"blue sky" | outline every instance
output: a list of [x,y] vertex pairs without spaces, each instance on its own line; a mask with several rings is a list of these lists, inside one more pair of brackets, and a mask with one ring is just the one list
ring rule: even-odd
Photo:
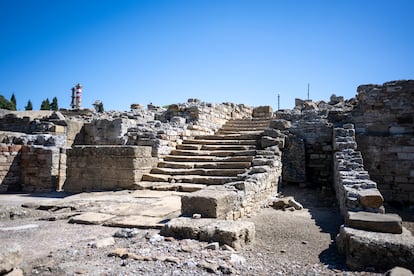
[[414,79],[414,1],[408,0],[315,0],[311,1],[221,0],[132,0],[114,1],[102,0],[0,0],[0,93],[9,99],[13,91],[17,99],[17,108],[23,110],[28,100],[32,101],[35,109],[39,109],[42,99],[58,97],[60,107],[69,108],[72,87],[79,82],[83,85],[83,107],[90,108],[95,100],[103,100],[105,110],[128,110],[131,103],[163,105],[184,102],[191,97],[214,103],[228,102],[241,103],[253,106],[266,105],[277,107],[277,93],[281,95],[281,108],[293,108],[295,98],[307,98],[307,84],[310,83],[310,99],[327,101],[332,93],[348,98],[355,97],[357,85],[371,83],[382,83],[394,79]]

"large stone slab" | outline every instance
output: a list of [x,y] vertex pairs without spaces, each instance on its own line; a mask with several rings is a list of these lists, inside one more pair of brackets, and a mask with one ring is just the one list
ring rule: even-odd
[[191,216],[196,213],[201,215],[204,218],[219,218],[224,219],[228,212],[232,211],[236,197],[236,194],[233,192],[220,189],[205,189],[196,192],[181,196],[181,211],[184,216]]
[[348,268],[357,270],[362,269],[366,269],[366,267],[374,267],[378,270],[385,271],[396,266],[404,267],[414,271],[414,238],[410,232],[407,229],[403,228],[402,234],[380,233],[361,230],[342,226],[336,240],[339,251],[346,256],[346,261]]
[[181,217],[170,220],[161,230],[161,234],[165,236],[172,236],[178,238],[186,239],[187,238],[210,242],[217,242],[229,245],[236,249],[238,249],[254,240],[255,234],[255,227],[254,223],[245,221],[233,221],[209,219],[196,219]]
[[402,220],[400,216],[396,214],[385,214],[366,212],[348,212],[348,216],[346,221],[348,226],[353,228],[370,231],[387,233],[402,234]]
[[132,215],[134,216],[130,216],[116,217],[112,219],[105,221],[103,225],[106,226],[112,227],[131,228],[140,228],[144,229],[153,228],[157,229],[161,228],[164,224],[163,223],[163,219],[159,217],[155,217],[139,215]]
[[382,206],[384,201],[383,197],[378,189],[365,189],[358,192],[359,196],[360,203],[365,207],[374,208],[378,208]]
[[102,224],[106,221],[116,216],[107,214],[100,213],[88,212],[83,214],[72,217],[69,221],[70,223],[85,224],[98,224],[96,225]]

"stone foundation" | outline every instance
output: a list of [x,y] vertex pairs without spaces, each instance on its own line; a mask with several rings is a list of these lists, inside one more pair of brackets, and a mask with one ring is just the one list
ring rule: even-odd
[[67,150],[67,178],[63,188],[66,192],[78,192],[96,190],[105,190],[134,189],[136,183],[140,181],[144,173],[148,173],[157,163],[158,159],[151,156],[151,147],[129,146],[76,146]]

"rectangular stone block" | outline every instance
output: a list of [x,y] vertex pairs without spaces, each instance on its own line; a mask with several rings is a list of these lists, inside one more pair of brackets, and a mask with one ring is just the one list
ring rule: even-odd
[[362,206],[372,208],[378,208],[382,206],[383,204],[383,197],[378,189],[367,189],[359,191],[359,199]]
[[402,220],[400,216],[396,214],[383,214],[367,212],[348,212],[348,216],[346,220],[348,226],[353,228],[358,229],[377,232],[387,233],[402,234]]
[[254,223],[245,221],[234,221],[210,219],[195,219],[182,217],[180,218],[175,218],[169,221],[161,230],[161,235],[174,237],[184,239],[196,239],[201,241],[218,242],[221,244],[226,244],[236,249],[239,249],[245,245],[250,243],[254,240],[255,234],[255,228]]
[[204,218],[225,218],[228,212],[232,211],[236,197],[236,193],[231,191],[224,190],[218,189],[205,189],[187,195],[183,195],[181,199],[182,206],[181,211],[184,216],[191,216],[194,214],[200,214]]

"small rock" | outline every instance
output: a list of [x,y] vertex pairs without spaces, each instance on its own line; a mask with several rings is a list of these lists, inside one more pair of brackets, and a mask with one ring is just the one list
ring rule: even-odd
[[106,238],[93,242],[90,244],[92,248],[100,248],[109,246],[115,244],[115,241],[113,237],[108,237],[110,238]]
[[295,200],[296,199],[291,198],[290,200],[289,198],[288,204],[289,202],[289,206],[293,207],[297,210],[302,210],[303,208],[303,207],[300,203]]
[[153,235],[149,240],[151,244],[152,242],[152,244],[160,242],[164,240],[164,237],[158,234]]
[[219,270],[224,274],[235,274],[235,269],[230,266],[225,264],[221,264],[218,269]]
[[240,266],[244,265],[245,261],[246,261],[245,258],[237,254],[231,254],[230,259],[231,264],[234,266]]
[[113,236],[117,238],[130,238],[134,237],[139,233],[138,229],[132,228],[123,228],[119,230],[113,235]]
[[167,256],[165,259],[166,262],[169,262],[178,264],[180,263],[180,259],[177,257],[171,256]]
[[200,219],[201,218],[201,214],[196,213],[194,214],[193,214],[192,218],[195,219]]
[[210,243],[205,246],[205,249],[218,250],[219,248],[219,243],[217,242],[212,242],[214,243]]
[[385,273],[385,276],[413,276],[414,274],[409,270],[405,268],[397,266],[389,270]]
[[280,250],[280,253],[286,253],[286,250]]
[[228,251],[235,252],[235,249],[232,247],[226,244],[225,244],[220,248],[223,250]]
[[212,273],[216,273],[218,269],[218,265],[213,263],[205,262],[207,261],[202,260],[198,265],[199,267],[204,269],[208,272]]
[[128,252],[126,248],[117,248],[114,250],[109,253],[108,252],[108,257],[118,257],[123,258],[128,257]]
[[195,268],[198,264],[197,263],[194,259],[189,259],[185,261],[184,264],[185,265],[191,268]]
[[305,245],[309,243],[306,241],[302,241],[302,245],[303,244]]

